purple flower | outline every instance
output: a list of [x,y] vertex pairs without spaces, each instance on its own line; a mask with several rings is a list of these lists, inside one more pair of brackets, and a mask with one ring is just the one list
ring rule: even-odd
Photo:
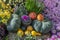
[[57,32],[57,35],[59,39],[60,37],[60,32]]
[[[53,27],[51,31],[53,33],[57,33],[55,32],[60,30],[60,0],[43,0],[44,3],[46,8],[45,9],[43,15],[49,18],[50,18],[53,23]],[[54,29],[55,26],[56,29]]]

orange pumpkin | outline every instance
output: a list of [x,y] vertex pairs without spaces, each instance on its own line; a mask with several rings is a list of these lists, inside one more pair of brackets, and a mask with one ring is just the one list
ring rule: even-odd
[[30,14],[29,12],[29,16],[32,20],[36,19],[36,13],[35,12],[31,12]]
[[44,16],[42,14],[38,14],[37,19],[37,20],[42,21],[44,20]]

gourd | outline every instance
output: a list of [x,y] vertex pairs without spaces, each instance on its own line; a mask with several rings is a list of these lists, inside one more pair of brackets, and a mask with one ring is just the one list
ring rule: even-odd
[[19,29],[17,32],[17,35],[20,37],[24,36],[24,34],[23,30]]
[[31,34],[33,36],[41,36],[41,33],[35,32],[37,31],[32,31]]
[[44,16],[42,14],[38,14],[37,16],[37,20],[42,21],[44,20]]
[[30,11],[29,16],[32,20],[36,19],[36,13],[35,12],[31,12]]
[[20,23],[21,23],[19,16],[16,14],[12,14],[12,17],[7,26],[7,30],[9,31],[13,31],[13,32],[17,31],[20,27]]
[[32,26],[28,26],[27,29],[28,31],[32,31],[33,29],[33,27]]
[[52,27],[52,22],[48,20],[46,20],[42,21],[34,20],[32,24],[34,28],[37,32],[46,33],[50,31]]

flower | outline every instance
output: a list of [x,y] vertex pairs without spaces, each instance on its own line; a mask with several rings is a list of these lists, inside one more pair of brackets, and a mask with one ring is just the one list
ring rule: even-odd
[[9,19],[10,19],[11,15],[10,11],[8,10],[7,9],[2,11],[2,8],[0,11],[1,11],[0,16],[1,19],[0,22],[2,22],[6,24]]
[[[60,26],[60,1],[58,0],[43,0],[43,1],[45,5],[45,9],[43,15],[45,15],[45,17],[47,17],[51,19],[53,23],[53,27],[57,28],[54,30],[60,30],[59,28],[60,28],[59,24]],[[52,29],[51,31],[53,31]]]
[[3,23],[7,23],[7,20],[5,19],[2,20]]

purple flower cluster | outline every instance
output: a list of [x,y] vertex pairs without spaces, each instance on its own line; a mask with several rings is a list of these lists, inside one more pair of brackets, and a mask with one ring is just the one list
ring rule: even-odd
[[51,32],[53,33],[51,34],[56,34],[58,36],[60,33],[60,0],[43,0],[43,1],[45,5],[45,9],[43,14],[47,17],[51,19],[53,23],[53,27]]

